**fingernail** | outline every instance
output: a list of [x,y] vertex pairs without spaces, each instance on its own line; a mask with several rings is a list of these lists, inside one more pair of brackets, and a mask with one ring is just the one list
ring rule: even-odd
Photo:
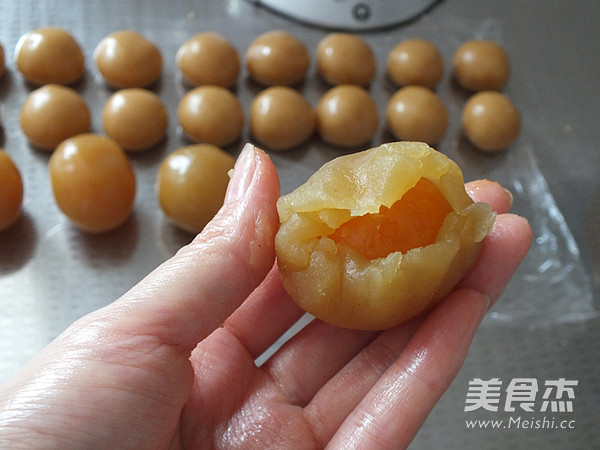
[[489,310],[491,306],[491,297],[485,294],[482,294],[482,299],[485,305],[485,309],[484,310],[486,314]]
[[252,144],[246,144],[237,159],[231,174],[231,178],[227,190],[225,198],[225,202],[228,202],[240,199],[248,189],[254,176],[256,167],[256,150]]
[[511,191],[504,187],[503,188],[507,194],[510,200],[509,207],[513,205],[512,204],[514,199],[514,197]]

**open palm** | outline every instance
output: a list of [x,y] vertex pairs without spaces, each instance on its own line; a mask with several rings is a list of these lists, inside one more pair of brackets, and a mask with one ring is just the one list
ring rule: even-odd
[[407,446],[459,369],[475,331],[490,304],[497,299],[528,249],[532,234],[526,220],[508,213],[511,196],[495,183],[484,181],[468,184],[468,191],[476,200],[489,202],[499,214],[496,224],[484,243],[480,259],[455,290],[428,314],[385,332],[362,332],[342,329],[314,320],[259,368],[254,361],[303,314],[282,288],[274,261],[273,238],[278,222],[275,204],[280,192],[276,172],[266,154],[248,146],[238,160],[223,209],[199,236],[117,301],[77,321],[0,389],[0,448],[297,448],[395,448]]

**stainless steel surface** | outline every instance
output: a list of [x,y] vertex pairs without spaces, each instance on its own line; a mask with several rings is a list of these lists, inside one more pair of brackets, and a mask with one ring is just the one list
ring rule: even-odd
[[[537,237],[523,266],[478,333],[462,370],[429,418],[413,443],[413,448],[590,448],[599,447],[600,364],[600,243],[598,221],[600,217],[600,140],[597,75],[600,71],[600,2],[446,0],[417,20],[401,27],[361,34],[374,47],[380,68],[370,90],[382,112],[394,88],[386,79],[383,68],[386,55],[399,40],[412,37],[428,38],[441,48],[447,70],[438,91],[452,113],[447,135],[437,148],[456,160],[464,169],[466,178],[489,177],[502,182],[515,193],[515,211],[529,218]],[[155,201],[154,180],[158,164],[168,153],[186,143],[176,124],[175,108],[185,90],[174,64],[175,51],[188,37],[200,31],[215,30],[227,37],[242,55],[252,39],[263,32],[282,27],[301,38],[311,53],[327,31],[296,23],[243,0],[165,1],[154,0],[22,1],[0,0],[0,40],[7,56],[7,72],[0,80],[1,124],[0,145],[16,160],[25,181],[24,213],[16,225],[0,235],[0,381],[4,380],[77,318],[114,300],[191,238],[167,224]],[[101,132],[100,110],[111,92],[98,77],[91,58],[94,47],[108,33],[122,29],[137,29],[159,45],[165,64],[161,81],[153,88],[167,105],[171,120],[166,141],[158,148],[131,156],[139,182],[134,215],[123,227],[105,235],[90,236],[77,231],[59,212],[52,198],[47,177],[48,154],[29,147],[18,125],[18,112],[31,87],[24,83],[11,58],[20,34],[45,25],[57,25],[71,31],[86,52],[86,77],[76,86],[91,107],[94,131]],[[510,54],[513,70],[506,91],[524,116],[521,136],[506,153],[494,156],[481,155],[460,138],[460,110],[467,96],[451,80],[449,69],[453,51],[463,40],[486,37],[500,42]],[[545,380],[577,380],[572,413],[506,412],[502,403],[498,412],[464,410],[469,381],[477,378],[502,380],[504,390],[514,378],[536,379],[541,388],[537,398],[539,407]],[[280,175],[284,194],[300,184],[322,163],[347,151],[326,146],[316,137],[307,144],[284,154],[271,154]],[[521,428],[491,429],[468,429],[464,420],[481,419],[509,420],[520,415],[524,419],[554,418],[556,427],[563,420],[573,421],[574,429]],[[313,67],[299,91],[314,105],[327,87],[317,78]],[[243,71],[235,90],[247,114],[250,102],[259,89]],[[373,145],[390,139],[381,120]],[[246,125],[242,139],[227,150],[236,156],[243,142],[251,139]]]

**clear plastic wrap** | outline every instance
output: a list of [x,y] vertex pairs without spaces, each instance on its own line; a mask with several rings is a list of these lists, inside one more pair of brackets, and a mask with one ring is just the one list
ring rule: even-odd
[[593,297],[591,280],[583,265],[579,249],[563,216],[556,204],[546,180],[539,168],[532,145],[525,143],[507,154],[503,163],[489,173],[489,177],[501,183],[514,194],[513,211],[527,218],[532,228],[534,237],[531,247],[516,276],[509,284],[503,295],[502,300],[495,305],[486,322],[490,323],[499,322],[525,326],[531,328],[550,326],[554,324],[592,319],[600,315],[593,305]]

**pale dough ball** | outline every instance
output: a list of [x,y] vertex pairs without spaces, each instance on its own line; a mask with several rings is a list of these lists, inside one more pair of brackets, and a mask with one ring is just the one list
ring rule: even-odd
[[79,45],[70,33],[58,27],[44,27],[29,32],[23,35],[17,43],[15,51],[15,60],[17,68],[28,82],[38,86],[50,83],[69,85],[80,79],[84,72],[84,55]]
[[53,153],[49,162],[49,174],[54,197],[59,208],[71,221],[84,231],[95,233],[111,230],[121,225],[130,215],[134,204],[136,189],[136,178],[131,163],[122,148],[113,140],[105,136],[93,134],[80,134],[62,142]]
[[440,98],[428,88],[421,86],[407,86],[397,91],[389,100],[386,112],[387,126],[394,136],[400,140],[424,142],[431,145],[437,143],[444,135],[448,126],[449,116],[448,110]]
[[398,86],[418,85],[433,88],[437,85],[443,74],[444,68],[444,63],[442,55],[435,45],[429,41],[424,39],[409,39],[397,44],[388,55],[387,64],[387,72],[390,79]]
[[121,89],[111,95],[103,108],[102,117],[103,128],[106,134],[117,142],[127,150],[142,150],[150,148],[163,139],[166,133],[168,122],[167,112],[160,98],[152,92],[141,88]]
[[16,222],[20,214],[24,194],[23,183],[19,170],[15,163],[5,151],[0,148],[0,232],[6,229]]
[[133,31],[125,30],[112,33],[101,40],[94,52],[94,60],[98,70],[108,84],[116,88],[145,87],[155,82],[160,76],[162,69],[162,57],[160,51],[156,45],[140,34]]
[[231,144],[239,138],[243,127],[244,117],[242,108],[235,95],[225,88],[216,86],[202,86],[193,89],[184,95],[178,106],[178,118],[184,133],[189,139],[195,142],[212,144],[221,147]]
[[465,88],[472,91],[493,90],[500,90],[506,83],[509,77],[510,69],[510,64],[508,56],[504,48],[495,42],[484,40],[472,40],[463,44],[456,50],[453,60],[453,69],[454,75],[459,84]]
[[472,96],[464,106],[462,118],[463,130],[466,136],[471,143],[480,149],[487,152],[497,152],[503,150],[515,141],[520,131],[520,114],[511,100],[506,96],[496,91],[483,91]]
[[156,187],[158,200],[161,208],[169,220],[182,229],[194,233],[200,232],[219,210],[223,204],[227,187],[229,182],[229,171],[234,168],[235,159],[223,150],[213,145],[207,144],[197,144],[180,148],[169,155],[164,159],[159,168]]
[[317,47],[317,68],[319,73],[325,81],[332,85],[349,84],[356,84],[362,86],[367,86],[371,81],[375,73],[375,57],[372,50],[365,40],[358,36],[347,33],[331,33],[321,40]]
[[240,70],[240,60],[236,49],[223,37],[219,34],[214,32],[204,32],[195,35],[186,41],[179,49],[176,56],[177,65],[185,80],[194,86],[207,85],[215,85],[229,88],[235,84]]
[[259,83],[266,86],[284,85],[289,86],[297,84],[304,78],[310,64],[310,56],[304,44],[294,36],[287,32],[279,30],[275,30],[260,35],[251,43],[246,53],[246,64],[252,78]]
[[55,84],[48,84],[30,92],[20,111],[20,124],[23,132],[32,145],[43,150],[54,150],[60,143],[66,139],[82,133],[86,133],[90,130],[91,118],[89,110],[86,103],[79,93],[68,87]]
[[355,147],[367,143],[373,136],[377,128],[378,122],[377,106],[368,92],[363,88],[356,85],[341,85],[330,89],[320,99],[317,106],[317,125],[318,131],[323,140],[335,145],[345,147]]
[[297,91],[288,87],[278,86],[266,89],[257,95],[251,104],[250,113],[250,125],[253,136],[262,144],[275,151],[285,150],[298,145],[308,139],[314,132],[316,125],[316,113],[306,99]]
[[4,74],[5,70],[5,62],[4,49],[2,45],[0,43],[0,77]]

